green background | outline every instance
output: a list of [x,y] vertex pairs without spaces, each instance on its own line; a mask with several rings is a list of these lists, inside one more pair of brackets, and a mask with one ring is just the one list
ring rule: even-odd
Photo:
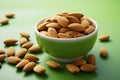
[[[52,15],[56,13],[59,13],[64,11],[73,12],[80,12],[84,14],[86,16],[93,18],[98,23],[99,27],[99,31],[98,36],[105,33],[110,35],[110,41],[108,42],[101,42],[97,40],[95,45],[91,51],[90,50],[89,54],[94,54],[96,57],[96,65],[98,68],[97,72],[91,73],[85,73],[81,72],[77,74],[73,74],[67,71],[64,63],[60,63],[62,64],[62,68],[58,71],[50,69],[45,63],[47,60],[51,60],[51,59],[48,55],[43,53],[37,54],[36,54],[40,59],[37,65],[41,65],[45,66],[47,71],[45,75],[39,75],[33,72],[25,73],[20,70],[18,70],[13,66],[15,65],[8,64],[5,62],[2,63],[2,68],[0,68],[0,80],[120,80],[120,62],[119,64],[120,58],[120,53],[119,48],[120,42],[119,34],[120,36],[120,15],[119,17],[120,11],[120,1],[118,0],[58,0],[10,0],[0,0],[0,19],[3,19],[5,13],[11,12],[15,13],[15,18],[10,19],[10,20],[9,24],[2,26],[0,24],[0,49],[4,49],[5,50],[8,48],[4,46],[3,41],[7,38],[13,38],[20,39],[20,37],[19,32],[23,31],[28,32],[31,36],[30,41],[35,43],[33,45],[37,44],[34,33],[34,28],[35,24],[39,19],[47,17]],[[109,54],[107,59],[104,59],[100,58],[99,54],[99,50],[102,46],[108,49]],[[20,45],[19,44],[15,46],[16,52],[20,49]]]

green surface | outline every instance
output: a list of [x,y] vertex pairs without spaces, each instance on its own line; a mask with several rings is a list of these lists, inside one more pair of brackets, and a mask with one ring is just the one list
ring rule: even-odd
[[[61,69],[57,71],[51,69],[44,63],[48,60],[52,60],[51,59],[48,55],[43,53],[41,54],[35,54],[39,56],[40,60],[37,65],[41,65],[45,66],[47,71],[45,75],[40,75],[33,73],[35,72],[25,73],[20,70],[18,70],[12,65],[8,64],[4,62],[1,69],[0,70],[0,80],[120,80],[120,62],[119,64],[120,58],[120,52],[119,50],[120,40],[119,36],[120,32],[120,15],[119,17],[120,12],[119,10],[120,6],[119,5],[120,1],[118,0],[69,0],[58,0],[60,1],[54,0],[0,0],[0,19],[4,18],[4,14],[8,12],[12,12],[16,14],[14,19],[10,19],[9,25],[0,26],[0,49],[4,49],[5,50],[8,48],[4,46],[3,41],[4,39],[9,38],[14,38],[19,39],[20,37],[19,32],[23,31],[28,32],[31,36],[30,40],[35,44],[37,43],[35,39],[34,30],[34,26],[37,21],[42,18],[53,15],[53,14],[65,11],[72,12],[80,12],[86,15],[87,16],[92,18],[97,21],[97,22],[99,26],[99,31],[98,36],[105,33],[110,34],[111,38],[109,42],[100,42],[98,39],[93,49],[89,52],[95,55],[97,60],[96,65],[98,68],[97,72],[91,73],[85,73],[81,72],[77,74],[73,74],[67,71],[65,67],[64,63],[60,63],[63,65]],[[108,49],[109,55],[107,59],[104,59],[100,58],[99,54],[99,50],[102,46]],[[17,52],[20,48],[20,45],[16,45],[18,46],[15,46]]]

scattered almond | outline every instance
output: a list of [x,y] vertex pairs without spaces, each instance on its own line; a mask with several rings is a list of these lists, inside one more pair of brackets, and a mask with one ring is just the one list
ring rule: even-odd
[[7,24],[8,24],[9,20],[10,19],[5,18],[1,20],[0,19],[0,24],[4,25]]
[[87,63],[88,62],[84,59],[80,59],[73,62],[73,64],[77,66],[80,66]]
[[27,49],[25,48],[20,49],[16,54],[16,57],[24,57],[27,51]]
[[4,39],[4,44],[7,46],[11,46],[15,44],[18,40],[14,39],[6,39],[5,41]]
[[29,39],[30,37],[31,36],[27,33],[25,32],[21,32],[19,33],[22,37],[26,37],[24,38]]
[[24,59],[29,60],[31,62],[36,62],[40,59],[35,55],[33,54],[29,54],[29,53],[25,55]]
[[35,45],[35,46],[30,47],[28,50],[33,53],[38,52],[42,51],[41,50],[39,45]]
[[1,54],[0,57],[0,62],[4,61],[5,57],[6,57],[5,54]]
[[20,69],[24,67],[25,65],[29,63],[29,61],[27,60],[21,60],[16,66],[16,68]]
[[89,64],[85,64],[81,66],[80,69],[81,71],[88,72],[93,72],[97,70],[97,67],[95,65]]
[[17,57],[13,56],[11,56],[7,58],[6,59],[7,62],[12,64],[16,64],[21,61],[21,59]]
[[101,41],[108,41],[110,37],[109,35],[105,34],[104,34],[100,36],[99,39]]
[[21,45],[27,42],[28,40],[26,38],[22,37],[23,38],[20,38],[19,42]]
[[15,49],[12,45],[11,47],[9,47],[6,51],[7,56],[14,56],[15,54]]
[[106,58],[108,56],[108,52],[107,49],[102,47],[101,49],[100,47],[100,55],[102,58]]
[[1,49],[0,50],[0,55],[3,54],[5,54],[5,51]]
[[27,42],[23,44],[22,47],[23,48],[30,49],[28,48],[32,47],[33,43],[31,42]]
[[59,69],[60,68],[60,64],[58,62],[54,61],[47,61],[46,64],[50,67],[54,69]]
[[67,70],[73,73],[78,73],[80,70],[76,65],[72,64],[66,64],[66,68],[69,69]]
[[24,73],[25,72],[29,72],[30,71],[34,69],[32,68],[34,68],[36,64],[34,62],[31,62],[27,63],[23,68]]
[[96,63],[96,59],[95,55],[91,54],[89,54],[88,57],[88,63],[91,64],[95,65]]
[[4,15],[8,18],[12,18],[16,15],[13,13],[8,13]]
[[46,69],[42,66],[38,65],[40,66],[36,66],[33,68],[34,72],[39,73],[37,74],[42,74],[46,72]]

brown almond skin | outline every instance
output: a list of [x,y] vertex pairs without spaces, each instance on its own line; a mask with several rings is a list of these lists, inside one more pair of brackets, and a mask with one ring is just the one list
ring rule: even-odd
[[85,28],[84,34],[88,34],[92,33],[95,29],[95,26],[94,28],[91,24],[86,30]]
[[14,56],[15,54],[15,49],[12,45],[11,47],[9,47],[6,51],[7,56]]
[[27,33],[25,32],[21,32],[19,33],[22,37],[26,37],[24,38],[29,39],[30,37],[31,36]]
[[88,21],[90,25],[93,25],[93,23],[91,19],[87,17],[84,17],[84,19]]
[[21,60],[15,67],[19,69],[22,69],[25,65],[29,63],[29,61],[27,60]]
[[108,54],[108,52],[106,48],[102,47],[101,49],[100,47],[100,56],[103,58],[107,58]]
[[46,28],[48,27],[44,26],[50,22],[44,22],[40,24],[39,24],[37,28],[39,32],[40,31],[46,30]]
[[27,53],[24,58],[25,59],[30,61],[31,62],[37,62],[39,59],[36,55]]
[[89,64],[85,64],[81,66],[80,69],[81,71],[86,72],[93,72],[97,70],[97,67],[95,65]]
[[46,31],[40,31],[40,33],[46,36],[48,36],[48,32]]
[[58,38],[57,37],[57,31],[53,28],[48,28],[48,37]]
[[6,57],[5,54],[1,54],[0,57],[0,62],[4,61],[5,57]]
[[57,29],[61,28],[60,27],[60,25],[59,24],[55,22],[52,22],[45,25],[47,26],[45,27],[49,27],[47,28],[51,27]]
[[44,74],[46,71],[45,67],[38,65],[40,66],[36,66],[33,68],[34,72],[38,73],[39,74]]
[[47,61],[46,64],[50,67],[54,69],[59,69],[60,68],[60,64],[58,62],[54,61]]
[[3,43],[7,46],[11,46],[15,44],[18,40],[14,39],[6,39],[6,41],[5,39]]
[[27,42],[28,40],[25,38],[23,37],[19,39],[19,42],[21,45]]
[[80,13],[70,13],[69,16],[73,16],[78,18],[79,19],[83,17],[84,15]]
[[65,33],[58,33],[57,37],[58,36],[60,38],[70,38],[72,37]]
[[13,56],[11,56],[7,58],[6,59],[7,62],[12,64],[16,64],[21,61],[21,59],[17,57]]
[[0,24],[4,25],[9,23],[9,19],[5,18],[1,20],[0,19]]
[[73,62],[73,64],[77,66],[80,66],[86,64],[88,62],[84,59],[80,59]]
[[40,46],[39,45],[35,45],[35,46],[30,47],[28,50],[33,53],[40,52],[41,50]]
[[5,54],[5,51],[0,49],[0,55],[3,54]]
[[27,42],[23,44],[22,47],[23,48],[30,49],[28,48],[32,47],[33,43],[31,42]]
[[81,23],[82,27],[87,28],[89,27],[89,22],[86,20],[82,20]]
[[68,27],[69,22],[67,18],[66,17],[58,16],[56,18],[58,23],[59,23],[60,26],[64,27]]
[[73,23],[69,25],[68,24],[69,29],[75,31],[76,31],[82,32],[86,29],[80,25],[82,24],[77,23]]
[[73,16],[67,16],[67,18],[69,21],[69,23],[79,23],[80,22],[79,19]]
[[96,63],[96,59],[95,55],[91,54],[89,54],[88,57],[88,63],[91,64],[95,65]]
[[27,52],[27,49],[25,48],[20,49],[16,54],[16,57],[24,57]]
[[69,71],[72,73],[78,73],[80,70],[76,65],[72,64],[66,64],[66,67],[68,70]]
[[11,18],[12,18],[16,15],[13,13],[8,13],[4,15],[6,16],[4,17]]
[[25,72],[29,72],[30,71],[34,69],[32,68],[34,68],[36,64],[34,62],[31,62],[27,63],[23,68],[24,73]]
[[101,41],[108,41],[110,37],[108,34],[104,34],[100,36],[99,39]]

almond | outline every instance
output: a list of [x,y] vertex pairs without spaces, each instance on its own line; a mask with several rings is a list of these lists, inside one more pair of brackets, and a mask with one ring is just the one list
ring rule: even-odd
[[67,18],[66,17],[58,16],[56,18],[58,23],[59,23],[60,26],[64,27],[68,27],[68,22],[69,22]]
[[0,57],[0,62],[4,61],[5,57],[6,57],[5,54],[1,54]]
[[104,34],[100,36],[99,39],[101,41],[108,41],[110,37],[108,34]]
[[24,67],[25,65],[29,63],[29,61],[27,60],[21,60],[16,66],[16,68],[20,69]]
[[91,64],[95,65],[96,63],[96,59],[95,55],[91,54],[89,54],[88,57],[88,63]]
[[73,16],[78,18],[79,19],[83,17],[84,15],[80,13],[70,13],[69,16]]
[[23,44],[22,47],[23,48],[29,49],[33,44],[32,42],[27,42]]
[[69,20],[69,23],[79,23],[79,19],[73,16],[69,16],[65,17]]
[[58,32],[60,33],[64,33],[70,30],[69,29],[69,28],[66,27],[66,28],[63,27],[59,29]]
[[77,23],[73,23],[69,25],[68,24],[69,29],[74,31],[78,31],[81,32],[85,30],[85,28],[80,25],[82,24]]
[[31,62],[35,62],[39,60],[39,59],[36,55],[32,54],[29,54],[29,53],[25,55],[24,59],[29,60]]
[[93,23],[91,19],[87,17],[84,17],[84,19],[88,21],[90,25],[93,25]]
[[6,51],[7,56],[14,56],[15,54],[15,49],[12,45],[11,47],[9,47]]
[[60,25],[59,24],[55,22],[52,22],[45,25],[47,26],[45,27],[49,27],[47,28],[51,27],[57,29],[61,28],[60,27]]
[[85,28],[88,28],[89,26],[89,22],[86,20],[82,20],[81,22],[81,26]]
[[27,63],[23,68],[24,73],[25,72],[29,72],[30,71],[34,69],[32,68],[34,68],[36,64],[34,62],[31,62]]
[[12,18],[16,15],[13,13],[8,13],[4,15],[8,18]]
[[47,61],[46,64],[50,67],[54,69],[59,69],[60,68],[60,64],[58,62],[54,61]]
[[26,38],[22,37],[23,38],[20,38],[19,42],[21,45],[27,42],[28,40]]
[[76,65],[72,64],[66,64],[66,67],[68,70],[69,71],[72,73],[78,73],[80,70]]
[[40,52],[41,50],[40,46],[39,45],[35,45],[35,46],[30,47],[28,50],[33,53]]
[[25,48],[20,49],[16,54],[16,57],[24,57],[27,51],[27,49]]
[[11,56],[6,59],[7,62],[12,64],[16,64],[21,61],[21,59],[17,57],[13,56]]
[[46,72],[46,69],[42,66],[38,65],[40,66],[36,66],[33,68],[34,72],[39,73],[37,74],[42,74]]
[[31,36],[27,33],[25,32],[21,32],[19,33],[22,37],[26,37],[24,38],[29,39],[30,37]]
[[67,35],[69,34],[63,33],[58,33],[58,37],[61,38],[71,38],[71,36]]
[[48,36],[51,37],[57,38],[57,31],[53,28],[48,28]]
[[1,49],[0,50],[0,55],[3,54],[5,54],[5,51]]
[[108,52],[106,48],[102,47],[101,49],[100,47],[100,55],[102,58],[106,58],[108,56]]
[[88,34],[92,33],[95,29],[95,27],[91,25],[86,29],[85,28],[84,34]]
[[88,62],[84,59],[80,59],[73,62],[73,64],[77,66],[80,66],[87,63]]
[[48,32],[46,31],[40,31],[40,33],[46,36],[48,36]]
[[85,64],[80,67],[81,71],[88,72],[93,72],[97,70],[97,67],[91,64]]
[[7,46],[11,46],[15,44],[18,40],[14,39],[6,39],[6,41],[5,39],[3,43]]
[[1,20],[0,19],[0,24],[4,25],[7,24],[8,24],[9,20],[10,19],[5,18]]
[[39,31],[47,29],[46,28],[46,26],[44,26],[50,22],[44,22],[40,24],[39,24],[37,28]]

